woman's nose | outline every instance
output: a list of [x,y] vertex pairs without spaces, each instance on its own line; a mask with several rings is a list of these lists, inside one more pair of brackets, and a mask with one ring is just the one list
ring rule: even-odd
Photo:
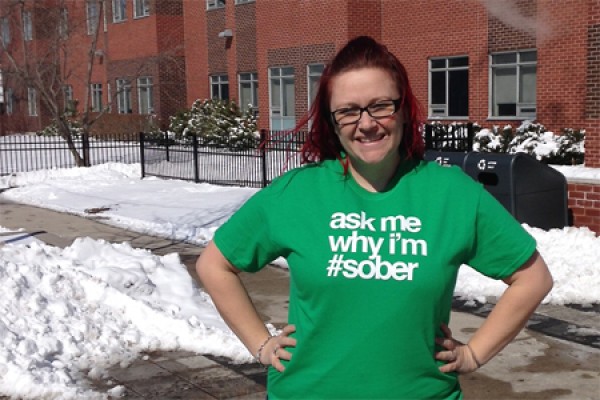
[[369,129],[376,125],[375,119],[368,113],[366,109],[362,110],[358,120],[359,128],[364,130],[365,129]]

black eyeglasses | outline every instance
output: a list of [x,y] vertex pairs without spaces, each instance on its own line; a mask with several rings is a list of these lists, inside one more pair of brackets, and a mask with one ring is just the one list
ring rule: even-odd
[[356,106],[348,107],[344,107],[331,112],[334,121],[337,125],[342,126],[357,123],[360,119],[364,111],[366,111],[370,117],[377,120],[392,116],[394,114],[398,111],[401,102],[401,98],[393,100],[381,100],[363,107]]

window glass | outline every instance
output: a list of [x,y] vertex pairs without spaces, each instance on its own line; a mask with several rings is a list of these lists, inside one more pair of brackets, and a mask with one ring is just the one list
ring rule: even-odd
[[269,78],[270,106],[270,121],[272,130],[283,130],[292,129],[295,124],[295,93],[294,70],[292,67],[278,67],[269,69],[270,79]]
[[11,41],[10,21],[9,18],[5,17],[0,19],[1,30],[2,42],[4,46],[8,46],[8,45]]
[[505,53],[503,54],[497,54],[492,56],[493,62],[493,64],[509,64],[517,62],[516,53]]
[[64,39],[68,37],[68,32],[69,28],[68,21],[68,9],[64,7],[60,9],[60,20],[58,30],[59,28],[59,33],[60,37]]
[[95,33],[98,26],[99,18],[99,6],[96,0],[88,0],[86,5],[87,21],[87,32],[90,36]]
[[[531,118],[535,118],[536,112],[536,91],[537,69],[536,62],[537,56],[536,51],[529,50],[520,52],[498,54],[491,57],[492,62],[491,67],[491,111],[490,113],[492,117]],[[511,64],[507,60],[512,60]]]
[[131,82],[126,79],[116,79],[117,101],[117,112],[120,114],[129,114],[133,113],[132,106],[132,99]]
[[313,64],[308,66],[308,102],[309,108],[311,107],[317,92],[320,79],[324,70],[324,64]]
[[138,18],[148,16],[150,15],[150,7],[149,0],[134,0],[134,18]]
[[258,109],[258,78],[257,73],[240,73],[239,76],[239,96],[240,106],[241,110],[245,111],[250,108],[256,110]]
[[225,0],[206,0],[207,10],[222,8],[226,7],[225,6]]
[[32,19],[32,15],[30,11],[26,11],[24,12],[23,13],[23,39],[26,41],[31,41],[33,38]]
[[113,8],[113,22],[120,22],[126,20],[126,1],[128,0],[113,0],[112,4]]
[[12,88],[8,88],[5,92],[6,113],[6,114],[11,115],[13,114],[14,110],[14,101],[13,90]]
[[430,85],[429,92],[429,115],[432,117],[453,117],[464,118],[468,117],[469,106],[468,101],[469,87],[468,74],[468,57],[464,56],[462,57],[450,57],[442,59],[431,59],[429,65],[430,65],[429,78]]
[[225,100],[229,100],[229,84],[227,75],[215,75],[210,77],[211,85],[211,98]]
[[151,77],[142,77],[137,80],[138,88],[138,92],[139,114],[150,114],[154,113],[153,100],[153,81]]
[[36,116],[38,115],[37,104],[37,92],[35,88],[28,88],[28,115],[31,116]]
[[102,111],[103,105],[102,95],[103,96],[102,84],[98,83],[94,83],[92,84],[91,85],[91,107],[92,111],[97,112],[98,112]]

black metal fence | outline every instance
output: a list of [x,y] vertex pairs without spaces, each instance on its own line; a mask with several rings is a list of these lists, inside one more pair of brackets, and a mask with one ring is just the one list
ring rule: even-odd
[[472,123],[458,124],[444,124],[435,123],[425,125],[424,139],[425,141],[425,149],[430,150],[465,152],[472,151],[474,139],[474,128]]
[[[90,166],[108,162],[131,163],[140,163],[142,177],[149,176],[235,186],[263,187],[285,171],[301,165],[300,151],[307,134],[262,130],[254,145],[247,148],[238,148],[221,145],[203,143],[201,138],[190,136],[183,140],[173,140],[167,134],[160,136],[146,134],[122,135],[89,138]],[[66,141],[61,138],[32,135],[0,136],[0,176],[14,173],[45,169],[75,167],[75,160],[69,149]],[[471,151],[473,146],[473,127],[471,123],[460,125],[455,124],[445,125],[439,124],[425,125],[424,138],[427,149],[450,151]],[[76,149],[81,153],[85,144],[80,138],[74,140]]]
[[[63,138],[56,136],[14,135],[0,136],[0,176],[43,169],[68,168],[76,166],[75,158],[69,149],[67,142]],[[90,165],[96,165],[108,162],[131,163],[140,163],[140,148],[137,134],[134,135],[117,135],[97,137],[92,137],[85,142],[80,138],[74,138],[74,145],[79,154],[83,154],[84,145],[88,145]]]
[[261,130],[260,135],[251,147],[239,149],[225,145],[203,144],[200,137],[191,135],[184,140],[173,141],[168,136],[158,137],[154,135],[140,134],[142,177],[151,176],[223,185],[232,185],[254,187],[263,187],[287,170],[300,166],[301,162],[299,151],[305,140],[306,134]]

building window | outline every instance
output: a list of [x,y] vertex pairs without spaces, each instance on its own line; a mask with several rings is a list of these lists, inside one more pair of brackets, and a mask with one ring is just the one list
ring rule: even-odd
[[103,107],[103,102],[102,97],[103,95],[102,84],[98,83],[94,83],[92,84],[91,85],[91,110],[94,112],[101,112]]
[[2,42],[5,47],[9,45],[11,41],[10,21],[8,17],[5,17],[0,19],[0,25],[2,40]]
[[138,18],[145,17],[150,15],[150,7],[149,0],[133,0],[134,12],[134,18]]
[[14,111],[14,100],[13,89],[11,88],[7,88],[5,92],[5,106],[6,114],[8,115],[12,115]]
[[468,117],[468,96],[469,92],[468,71],[468,57],[465,56],[461,57],[437,58],[429,60],[429,113],[430,117]]
[[30,11],[26,11],[24,12],[23,13],[23,38],[25,41],[29,41],[33,40],[32,18],[32,15]]
[[28,115],[31,116],[37,116],[38,114],[37,101],[37,92],[35,88],[28,88]]
[[206,0],[206,4],[207,10],[209,10],[223,8],[225,7],[225,0]]
[[153,82],[151,77],[142,77],[137,79],[138,92],[139,114],[154,114],[153,99]]
[[63,7],[60,10],[59,33],[60,38],[65,39],[68,37],[69,33],[68,13],[68,9]]
[[536,118],[536,86],[537,64],[537,52],[533,50],[495,54],[491,55],[491,95],[491,117],[503,117]]
[[270,85],[269,89],[270,97],[270,122],[272,130],[283,130],[292,129],[295,124],[295,98],[294,75],[294,69],[291,67],[278,67],[269,69],[269,81]]
[[258,109],[258,78],[257,73],[239,73],[239,97],[240,107],[243,112],[249,109],[256,110]]
[[229,90],[228,75],[215,75],[210,77],[211,91],[211,98],[225,100],[229,100]]
[[113,22],[121,22],[126,20],[127,19],[126,8],[126,0],[113,0],[112,2],[113,18]]
[[87,31],[88,35],[93,35],[96,31],[99,21],[99,5],[97,0],[88,0],[86,4],[87,26]]
[[71,85],[64,85],[63,87],[64,103],[64,109],[65,113],[69,114],[73,114],[75,111],[75,106],[73,96],[73,89]]
[[117,112],[120,114],[132,114],[132,99],[131,82],[126,79],[116,79],[117,101]]
[[255,0],[235,0],[235,4],[237,5],[242,4],[251,3],[255,2]]
[[313,64],[308,66],[307,76],[308,78],[308,106],[310,110],[310,106],[311,107],[317,92],[321,76],[324,70],[324,64]]

